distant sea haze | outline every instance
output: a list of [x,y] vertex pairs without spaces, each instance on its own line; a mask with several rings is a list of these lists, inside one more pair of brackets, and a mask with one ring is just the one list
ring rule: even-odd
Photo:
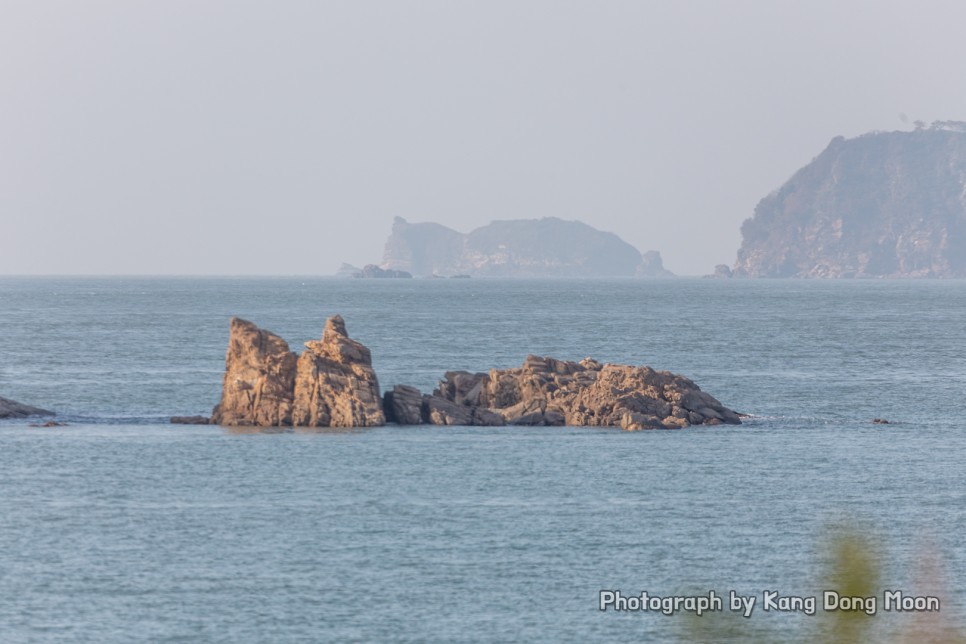
[[[742,241],[734,265],[718,264],[710,274],[715,277],[894,278],[966,278],[966,233],[961,223],[966,215],[966,122],[939,121],[912,131],[874,132],[848,140],[837,136],[818,156],[777,189],[761,199],[753,213],[741,226]],[[558,277],[671,277],[656,249],[641,253],[614,234],[601,231],[579,221],[567,221],[557,218],[499,220],[464,234],[435,222],[413,223],[396,216],[379,268],[419,276]],[[344,272],[359,273],[358,267],[346,266]]]

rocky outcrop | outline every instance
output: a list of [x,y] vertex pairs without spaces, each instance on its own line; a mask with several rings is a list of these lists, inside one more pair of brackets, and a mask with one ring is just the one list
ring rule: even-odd
[[376,375],[372,368],[371,354],[368,348],[348,337],[343,319],[338,315],[327,319],[322,340],[306,342],[306,349],[298,359],[294,391],[294,408],[291,423],[296,426],[329,427],[368,427],[386,424]]
[[233,318],[231,323],[222,398],[212,412],[211,423],[223,425],[260,426],[373,426],[385,423],[376,375],[371,366],[371,355],[366,347],[348,337],[342,317],[334,316],[327,321],[321,341],[310,341],[299,358],[283,339],[244,320]]
[[391,269],[385,269],[373,264],[368,264],[363,268],[351,274],[352,278],[413,278],[412,274],[406,271]]
[[292,424],[296,364],[297,358],[283,339],[273,333],[261,329],[251,322],[236,317],[231,320],[222,398],[212,412],[211,423],[220,425],[287,426]]
[[11,418],[24,418],[32,416],[51,416],[55,415],[53,412],[23,404],[6,398],[0,397],[0,419]]
[[[225,425],[340,427],[370,427],[392,422],[399,424],[476,425],[565,425],[618,427],[629,430],[686,427],[690,425],[740,424],[740,417],[685,377],[647,367],[602,364],[589,358],[577,363],[529,355],[520,368],[474,373],[463,371],[447,372],[432,394],[422,395],[417,388],[398,384],[381,399],[369,349],[348,336],[341,316],[328,318],[321,341],[307,341],[305,351],[298,358],[281,338],[244,320],[232,318],[222,400],[213,411],[211,423]],[[203,424],[204,417],[174,417],[171,422]]]
[[212,422],[209,417],[198,415],[193,415],[189,416],[174,416],[170,417],[169,422],[172,424],[195,425],[206,425]]
[[552,216],[539,219],[505,220],[494,221],[465,235],[436,223],[410,223],[397,216],[385,246],[382,269],[407,271],[417,276],[557,277],[666,276],[658,254],[652,251],[643,258],[637,250],[614,234],[601,231],[578,221],[567,221]]
[[422,403],[422,396],[417,388],[405,385],[397,385],[391,390],[386,392],[384,399],[386,421],[407,425],[423,424]]
[[491,371],[487,373],[447,372],[434,393],[418,398],[415,389],[397,387],[386,395],[387,410],[391,408],[390,418],[401,424],[428,423],[442,425],[562,425],[619,427],[626,430],[683,428],[692,425],[740,424],[740,417],[685,377],[649,368],[609,364],[603,365],[591,359],[575,362],[544,358],[530,355],[520,368]]
[[742,224],[742,241],[734,271],[735,277],[814,277],[818,278],[909,277],[966,277],[966,123],[939,122],[912,132],[876,132],[848,140],[837,136],[815,160],[794,174],[788,182],[757,205],[753,217]]
[[707,275],[703,277],[706,277],[720,279],[729,279],[733,277],[733,273],[731,268],[727,265],[723,264],[719,264],[715,266],[713,274]]

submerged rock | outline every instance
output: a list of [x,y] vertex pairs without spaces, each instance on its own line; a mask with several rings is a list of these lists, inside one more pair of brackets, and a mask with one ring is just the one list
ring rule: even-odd
[[54,412],[23,404],[6,398],[0,397],[0,419],[7,418],[24,418],[32,416],[54,416]]
[[169,421],[172,424],[199,425],[205,425],[210,424],[211,420],[207,417],[199,415],[195,415],[191,416],[172,416]]

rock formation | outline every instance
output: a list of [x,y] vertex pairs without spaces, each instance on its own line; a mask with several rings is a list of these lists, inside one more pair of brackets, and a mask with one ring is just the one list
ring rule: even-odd
[[343,262],[338,270],[335,274],[336,277],[346,278],[353,277],[356,273],[360,273],[362,269],[351,264]]
[[465,235],[436,223],[410,223],[397,216],[385,246],[382,269],[398,270],[422,276],[553,277],[631,277],[671,276],[663,267],[659,253],[650,250],[644,257],[633,247],[614,234],[600,231],[578,221],[568,221],[553,217],[538,219],[494,221]]
[[384,399],[385,416],[387,421],[407,425],[423,424],[422,403],[422,397],[419,390],[414,387],[403,385],[397,385],[391,390],[386,392]]
[[335,316],[327,320],[322,340],[306,342],[306,350],[299,358],[280,337],[244,320],[232,318],[222,398],[212,412],[212,424],[254,426],[370,426],[385,424],[377,379],[372,369],[370,352],[366,347],[348,338],[342,317]]
[[674,277],[674,274],[663,267],[663,259],[658,251],[651,250],[644,253],[642,259],[635,272],[635,277],[652,278],[659,278]]
[[742,224],[742,242],[733,274],[738,277],[966,277],[966,123],[938,122],[931,127],[910,132],[878,132],[847,140],[839,136],[812,162],[794,174],[790,180],[758,204],[753,217]]
[[352,274],[353,278],[413,278],[412,274],[406,271],[393,269],[385,269],[373,264],[368,264],[361,270]]
[[50,416],[55,415],[53,412],[23,404],[6,398],[0,397],[0,419],[9,418],[23,418],[31,416]]
[[371,366],[371,355],[368,348],[348,337],[343,320],[339,315],[327,319],[322,340],[305,343],[306,349],[298,359],[294,391],[294,407],[292,422],[294,426],[335,427],[366,427],[384,425],[385,421],[377,377]]
[[603,365],[591,359],[575,362],[530,355],[519,369],[492,370],[488,373],[447,372],[433,394],[420,397],[412,387],[397,387],[386,395],[387,410],[392,409],[390,419],[402,424],[430,423],[444,425],[547,425],[611,426],[629,430],[664,428],[682,428],[691,425],[740,424],[740,416],[704,392],[691,380],[669,372],[623,365]]
[[[239,318],[232,318],[222,400],[214,409],[210,422],[221,425],[347,427],[381,426],[387,421],[402,424],[471,425],[556,425],[611,426],[631,430],[657,428],[680,428],[698,424],[740,423],[739,416],[682,376],[649,368],[597,363],[589,358],[577,363],[529,355],[520,368],[477,373],[448,371],[433,394],[422,395],[417,388],[398,384],[381,399],[369,349],[348,337],[342,317],[336,315],[327,320],[321,341],[306,342],[306,349],[298,358],[281,338]],[[204,417],[174,417],[171,422],[202,423]]]
[[720,279],[729,279],[733,277],[733,272],[731,268],[727,265],[723,264],[719,264],[714,267],[714,273],[709,275],[703,276],[706,277]]
[[197,425],[206,425],[212,422],[210,418],[199,415],[193,415],[189,416],[174,416],[170,417],[169,422],[172,424]]
[[222,398],[212,412],[211,423],[224,425],[291,426],[295,383],[296,354],[290,351],[287,343],[277,335],[259,328],[254,324],[236,317],[231,320]]

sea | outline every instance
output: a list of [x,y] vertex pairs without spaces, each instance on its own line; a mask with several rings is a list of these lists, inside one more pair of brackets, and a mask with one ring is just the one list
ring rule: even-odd
[[[4,277],[0,279],[0,396],[56,411],[60,427],[35,427],[46,419],[0,420],[0,638],[1,642],[488,642],[893,641],[919,633],[964,637],[966,626],[966,282],[937,280],[576,280],[91,277]],[[745,418],[743,425],[629,432],[609,428],[389,426],[365,429],[269,429],[171,425],[170,415],[208,414],[220,396],[230,317],[243,317],[285,338],[294,350],[321,334],[326,317],[342,314],[350,335],[370,348],[382,389],[406,383],[429,393],[448,370],[484,371],[519,366],[528,354],[650,366],[683,374]],[[876,600],[873,614],[825,608],[826,591]],[[756,601],[752,611],[732,610],[731,597]],[[708,609],[698,616],[697,599],[709,598]]]

